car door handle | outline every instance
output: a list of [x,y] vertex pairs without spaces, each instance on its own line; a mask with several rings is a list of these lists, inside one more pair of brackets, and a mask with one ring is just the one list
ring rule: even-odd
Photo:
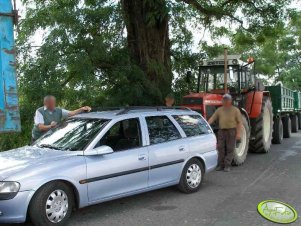
[[185,151],[185,147],[179,147],[179,151]]
[[142,155],[138,157],[138,160],[143,161],[145,161],[147,159],[145,155]]

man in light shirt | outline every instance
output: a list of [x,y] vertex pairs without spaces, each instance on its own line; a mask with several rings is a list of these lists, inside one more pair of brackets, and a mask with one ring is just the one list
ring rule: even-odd
[[39,138],[51,129],[56,127],[57,124],[66,119],[69,117],[79,114],[86,111],[91,111],[91,107],[87,106],[82,107],[78,109],[71,111],[59,108],[56,107],[56,98],[53,96],[49,95],[45,97],[44,98],[44,106],[36,110],[34,118],[34,126],[32,132],[32,142],[33,142]]

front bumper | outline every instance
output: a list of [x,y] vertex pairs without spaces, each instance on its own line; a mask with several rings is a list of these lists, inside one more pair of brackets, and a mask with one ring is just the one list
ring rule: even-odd
[[7,200],[0,200],[0,223],[22,223],[26,221],[27,211],[30,200],[33,195],[34,191],[22,191],[24,192],[19,192],[13,199]]

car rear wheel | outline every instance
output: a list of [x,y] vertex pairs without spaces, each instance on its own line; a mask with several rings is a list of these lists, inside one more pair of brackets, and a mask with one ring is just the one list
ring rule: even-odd
[[65,225],[72,212],[74,205],[74,195],[72,190],[69,186],[62,182],[51,182],[46,184],[37,191],[32,200],[29,207],[29,214],[30,218],[35,226],[61,226]]
[[195,192],[199,190],[202,182],[203,181],[204,171],[204,167],[202,163],[197,159],[190,159],[186,164],[182,172],[180,182],[178,185],[179,190],[185,193],[191,193]]

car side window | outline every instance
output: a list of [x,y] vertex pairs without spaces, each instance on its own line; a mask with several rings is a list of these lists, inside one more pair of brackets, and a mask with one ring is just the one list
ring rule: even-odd
[[146,120],[148,128],[150,143],[151,144],[156,144],[160,143],[174,140],[182,138],[179,132],[175,126],[170,120],[168,117],[164,116],[152,116],[150,117],[146,117]]
[[141,147],[142,145],[141,133],[139,119],[137,118],[133,118],[135,119],[128,119],[121,121],[120,121],[113,125],[101,139],[97,145],[96,146],[96,147],[104,145],[111,147],[114,151],[120,151],[134,148]]
[[179,124],[184,131],[187,137],[199,136],[199,135],[211,133],[212,132],[210,128],[203,118],[201,116],[195,115],[173,115],[174,118]]

